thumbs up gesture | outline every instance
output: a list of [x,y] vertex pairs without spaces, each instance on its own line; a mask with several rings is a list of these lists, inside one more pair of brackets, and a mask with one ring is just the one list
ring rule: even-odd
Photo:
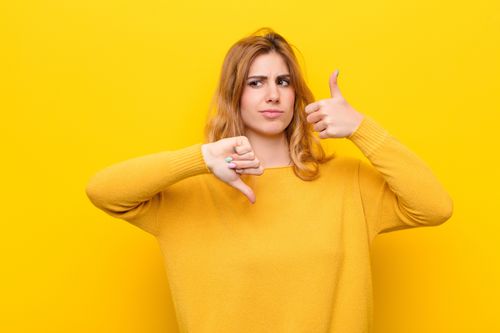
[[308,115],[306,119],[308,122],[314,124],[313,129],[319,133],[319,137],[323,139],[330,138],[338,138],[349,137],[357,129],[364,117],[364,115],[358,112],[348,104],[342,95],[338,86],[337,81],[339,71],[338,69],[331,74],[329,82],[330,86],[331,98],[320,100],[309,104],[305,107],[305,111]]

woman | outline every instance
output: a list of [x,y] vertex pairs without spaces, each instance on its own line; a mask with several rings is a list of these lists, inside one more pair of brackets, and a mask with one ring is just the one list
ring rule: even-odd
[[[219,86],[212,105],[216,112],[207,124],[205,141],[181,149],[161,152],[123,161],[98,172],[87,185],[86,192],[93,204],[110,215],[127,221],[155,236],[163,253],[180,332],[340,332],[345,333],[370,332],[372,328],[372,292],[370,264],[370,247],[375,236],[381,233],[410,228],[440,225],[451,217],[453,206],[451,198],[425,163],[371,118],[356,111],[343,99],[337,84],[338,70],[330,78],[331,98],[315,102],[303,79],[293,51],[285,39],[270,29],[261,29],[232,46],[224,60]],[[322,138],[346,138],[353,142],[368,159],[370,163],[348,156],[326,156],[314,131]]]

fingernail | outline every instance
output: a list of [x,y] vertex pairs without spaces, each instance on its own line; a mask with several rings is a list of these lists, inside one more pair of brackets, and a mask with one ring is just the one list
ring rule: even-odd
[[237,166],[236,165],[235,163],[229,163],[228,166],[229,168],[233,168]]
[[225,160],[227,162],[231,162],[232,161],[232,157],[226,157]]

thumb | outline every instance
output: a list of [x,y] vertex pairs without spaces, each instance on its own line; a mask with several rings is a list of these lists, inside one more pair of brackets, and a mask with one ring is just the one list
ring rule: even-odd
[[337,68],[331,75],[329,81],[329,83],[331,95],[332,99],[334,97],[342,97],[342,95],[339,88],[337,83],[337,79],[339,74],[339,70]]
[[254,204],[256,200],[255,195],[252,189],[239,178],[238,179],[231,182],[229,184],[233,187],[237,189],[245,195],[249,200],[252,204]]

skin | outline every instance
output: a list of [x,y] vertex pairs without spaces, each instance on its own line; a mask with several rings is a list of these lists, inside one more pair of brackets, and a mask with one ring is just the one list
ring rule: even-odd
[[341,93],[337,81],[339,71],[337,70],[331,74],[329,81],[331,97],[327,99],[323,99],[309,104],[305,107],[305,111],[308,115],[306,119],[308,122],[313,124],[313,129],[318,132],[321,139],[336,138],[349,138],[357,130],[365,116],[361,113],[355,110],[345,99]]
[[[242,118],[245,125],[245,135],[241,136],[222,139],[216,142],[202,145],[203,156],[208,167],[213,173],[217,177],[243,193],[252,204],[257,200],[253,191],[240,177],[241,174],[262,175],[264,166],[287,166],[290,160],[286,138],[284,131],[293,117],[293,108],[295,95],[292,89],[286,83],[279,80],[278,75],[287,74],[287,67],[281,56],[275,53],[270,53],[256,58],[249,71],[249,77],[255,75],[264,75],[268,78],[245,88],[240,102]],[[339,71],[337,69],[330,77],[329,81],[331,97],[308,104],[303,111],[307,114],[306,120],[313,125],[314,131],[318,132],[321,139],[336,138],[350,138],[359,127],[365,116],[352,108],[342,95],[338,86],[337,79]],[[270,108],[286,111],[282,116],[271,120],[265,118],[257,111]],[[228,157],[232,158],[231,164],[224,160]],[[249,79],[248,83],[258,79]]]
[[[287,138],[284,131],[290,123],[293,117],[295,93],[291,84],[288,67],[281,55],[275,52],[256,56],[250,67],[248,77],[240,101],[241,117],[245,126],[245,135],[249,140],[254,152],[258,157],[263,168],[289,165],[291,161],[289,153]],[[260,111],[267,109],[278,109],[285,112],[279,117],[274,119],[267,119]],[[251,78],[254,76],[264,76],[267,78]],[[284,77],[281,75],[289,75]]]

